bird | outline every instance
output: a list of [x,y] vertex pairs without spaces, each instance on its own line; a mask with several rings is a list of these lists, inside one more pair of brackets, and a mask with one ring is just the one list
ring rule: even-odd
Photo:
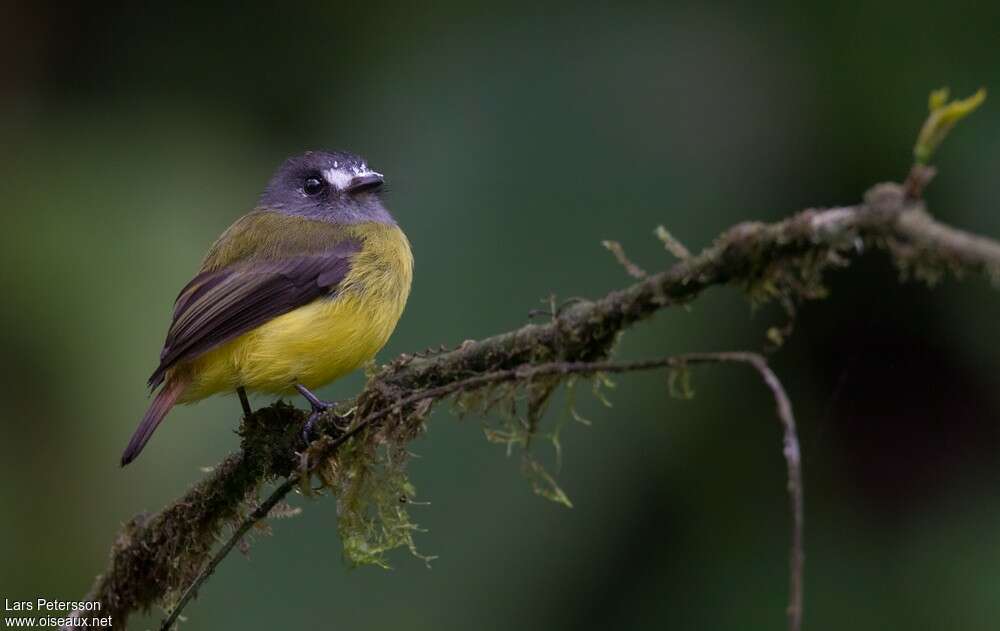
[[307,443],[315,421],[334,404],[321,399],[312,391],[347,374],[372,359],[387,342],[403,312],[410,292],[414,261],[409,241],[382,201],[384,175],[371,169],[365,159],[347,151],[310,151],[288,158],[274,173],[253,210],[236,220],[210,247],[197,274],[179,291],[158,365],[147,382],[154,397],[121,456],[121,467],[134,461],[173,406],[195,402],[218,393],[237,393],[246,416],[252,415],[247,392],[303,395],[312,410],[302,431]]

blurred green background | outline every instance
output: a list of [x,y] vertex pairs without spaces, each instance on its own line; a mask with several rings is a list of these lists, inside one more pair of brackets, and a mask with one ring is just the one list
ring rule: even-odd
[[[775,219],[804,207],[854,202],[875,181],[904,177],[929,90],[947,84],[961,97],[984,85],[997,96],[999,3],[787,2],[749,5],[702,2],[501,5],[336,3],[151,7],[122,2],[71,5],[6,3],[0,16],[0,271],[4,299],[0,315],[0,507],[0,597],[76,599],[88,590],[122,521],[174,499],[236,445],[237,401],[221,397],[175,411],[134,466],[119,470],[118,455],[147,404],[144,381],[154,366],[175,296],[217,234],[252,205],[272,170],[286,156],[310,148],[345,148],[362,154],[389,179],[388,204],[412,240],[418,268],[409,308],[380,358],[518,327],[545,296],[596,296],[630,281],[598,242],[617,238],[639,265],[656,270],[671,262],[651,233],[660,222],[695,250],[735,221]],[[457,422],[442,406],[413,450],[412,477],[428,507],[414,507],[422,552],[439,555],[431,570],[402,551],[392,557],[395,570],[348,570],[341,561],[334,501],[293,499],[305,514],[274,524],[274,535],[227,559],[187,612],[189,629],[776,629],[784,624],[788,532],[780,436],[767,390],[743,367],[714,367],[696,372],[694,401],[669,399],[662,374],[620,377],[611,409],[583,401],[594,426],[567,428],[560,481],[576,505],[571,511],[533,495],[515,459],[484,440],[478,419]],[[875,253],[831,279],[832,299],[804,306],[794,337],[773,361],[796,406],[803,441],[807,528],[806,619],[808,629],[996,629],[1000,615],[1000,331],[1000,296],[979,279],[939,286],[901,285],[884,256]],[[997,237],[1000,225],[994,182],[1000,166],[1000,106],[993,96],[938,152],[939,177],[927,195],[941,219]],[[711,290],[689,310],[672,309],[626,334],[617,356],[636,358],[686,351],[761,348],[766,327],[784,322],[776,308],[753,311],[737,290]],[[323,391],[331,398],[350,397],[362,382],[357,375]],[[157,611],[133,628],[155,625]]]

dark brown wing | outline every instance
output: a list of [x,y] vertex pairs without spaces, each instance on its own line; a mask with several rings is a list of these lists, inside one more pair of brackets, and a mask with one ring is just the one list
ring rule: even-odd
[[160,364],[149,380],[149,387],[154,388],[163,382],[166,371],[179,362],[192,359],[274,318],[321,297],[335,294],[339,285],[349,271],[353,257],[362,247],[358,240],[346,240],[323,252],[277,260],[260,260],[244,262],[228,267],[199,274],[181,292],[175,304],[173,319],[161,355]]

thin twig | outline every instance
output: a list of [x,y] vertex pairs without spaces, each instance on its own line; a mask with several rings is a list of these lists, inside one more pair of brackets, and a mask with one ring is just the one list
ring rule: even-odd
[[294,487],[298,479],[298,473],[294,473],[273,491],[271,495],[242,521],[240,525],[214,555],[204,569],[185,591],[177,604],[163,621],[160,628],[164,631],[171,629],[185,607],[196,594],[201,585],[212,575],[219,564],[250,529],[255,524],[266,516]]
[[618,241],[606,240],[601,244],[611,252],[618,262],[626,271],[630,276],[640,280],[647,277],[648,273],[630,260],[625,253],[623,246]]
[[777,414],[783,428],[783,454],[786,461],[787,475],[787,488],[792,528],[789,561],[789,600],[787,610],[788,631],[797,631],[801,629],[803,610],[804,536],[804,494],[801,469],[801,452],[791,403],[779,379],[771,369],[763,356],[755,353],[731,352],[727,353],[697,353],[685,356],[688,362],[739,362],[748,364],[758,372],[772,393],[776,404]]
[[[195,597],[202,584],[212,575],[219,564],[242,538],[256,523],[265,518],[276,505],[298,484],[302,477],[302,471],[293,471],[285,481],[273,490],[266,500],[247,516],[245,517],[219,550],[212,557],[204,569],[187,588],[176,605],[161,625],[161,631],[168,631],[177,620],[185,606]],[[374,421],[385,416],[392,409],[385,409],[362,421],[333,441],[329,448],[331,454],[343,444]]]
[[690,258],[691,254],[687,248],[663,226],[661,225],[654,230],[654,233],[663,244],[666,250],[679,260]]
[[391,413],[428,399],[439,400],[461,391],[473,390],[486,385],[514,381],[529,381],[537,376],[631,372],[702,363],[743,362],[755,367],[772,390],[778,406],[778,413],[785,430],[785,455],[788,471],[788,489],[791,501],[793,532],[792,536],[791,591],[788,609],[790,631],[799,631],[802,606],[802,566],[804,557],[802,549],[803,506],[799,447],[790,403],[779,380],[770,369],[762,356],[752,353],[730,352],[726,353],[696,353],[639,361],[554,362],[486,373],[433,388],[408,396],[362,419],[323,448],[321,455],[307,469],[294,472],[269,495],[267,499],[243,520],[198,576],[188,587],[177,604],[160,626],[161,631],[168,631],[201,586],[244,535],[290,492],[324,459],[333,456],[346,441]]

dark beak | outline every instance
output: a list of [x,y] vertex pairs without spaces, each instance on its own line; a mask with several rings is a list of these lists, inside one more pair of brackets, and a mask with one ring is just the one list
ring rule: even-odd
[[373,191],[378,189],[384,183],[384,179],[382,175],[378,173],[374,172],[352,178],[345,188],[345,192],[352,193],[356,193],[364,191]]

